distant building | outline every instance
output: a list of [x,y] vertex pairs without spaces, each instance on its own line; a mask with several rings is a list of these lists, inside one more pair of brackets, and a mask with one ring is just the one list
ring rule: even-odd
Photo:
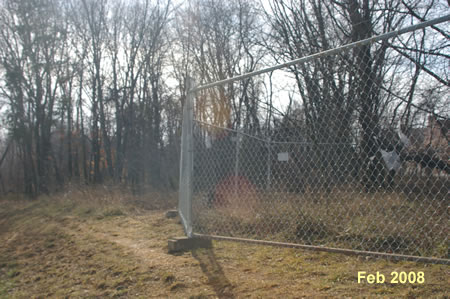
[[411,129],[408,135],[411,145],[408,149],[409,163],[408,170],[415,172],[425,170],[425,173],[438,175],[448,173],[450,150],[449,142],[450,124],[450,119],[438,119],[434,116],[429,116],[426,127]]
[[434,116],[430,116],[428,120],[428,125],[423,131],[423,147],[426,149],[431,148],[438,157],[444,161],[448,161],[450,154],[449,140],[450,136],[450,119],[444,119],[442,120],[438,119]]

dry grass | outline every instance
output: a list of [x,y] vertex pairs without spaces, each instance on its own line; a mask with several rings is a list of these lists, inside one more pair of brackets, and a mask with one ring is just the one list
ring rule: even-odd
[[[450,292],[448,280],[449,266],[375,260],[340,255],[226,242],[214,242],[213,249],[200,249],[176,255],[167,255],[167,241],[169,237],[183,235],[182,229],[177,219],[165,219],[165,208],[173,208],[176,203],[176,195],[155,194],[136,198],[124,192],[101,189],[85,189],[66,192],[32,201],[14,198],[0,200],[0,298],[99,298],[112,297],[135,298],[230,298],[237,297],[264,298],[285,297],[289,298],[310,297],[369,297],[373,296],[443,298]],[[390,284],[370,285],[366,283],[357,284],[357,271],[383,272],[389,280],[391,271],[424,271],[426,280],[424,284]],[[244,214],[235,214],[239,218]]]
[[329,192],[307,192],[300,194],[282,192],[272,193],[261,193],[250,201],[243,197],[229,201],[228,205],[206,209],[201,196],[194,199],[195,231],[201,233],[261,239],[265,240],[341,247],[351,249],[398,253],[402,254],[448,258],[448,220],[447,207],[448,201],[411,196],[402,192],[392,192],[364,193],[348,188],[344,190],[335,188]]

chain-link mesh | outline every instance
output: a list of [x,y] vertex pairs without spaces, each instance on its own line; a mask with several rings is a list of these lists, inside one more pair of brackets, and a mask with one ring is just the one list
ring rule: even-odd
[[[250,93],[248,86],[256,86],[265,79],[261,76],[199,91],[196,96],[195,119],[193,123],[193,146],[194,158],[193,171],[192,224],[194,233],[333,247],[349,249],[449,259],[448,227],[449,219],[449,119],[425,109],[406,112],[412,107],[406,102],[411,89],[406,65],[392,69],[392,64],[376,67],[376,57],[370,56],[369,44],[330,56],[320,57],[290,68],[291,73],[295,74],[298,102],[296,109],[289,100],[285,101],[286,112],[282,115],[258,93]],[[422,83],[422,97],[431,87],[448,101],[449,87],[444,85],[427,85],[426,80]],[[407,126],[402,122],[407,113],[417,113]],[[394,64],[399,56],[392,55],[386,61]]]

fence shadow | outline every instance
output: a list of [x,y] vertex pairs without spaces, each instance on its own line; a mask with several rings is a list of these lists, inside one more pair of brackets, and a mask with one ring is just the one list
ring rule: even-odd
[[203,248],[199,249],[194,249],[191,251],[194,258],[198,260],[201,268],[203,272],[208,278],[208,284],[212,286],[216,294],[220,298],[235,298],[235,297],[232,291],[233,287],[232,285],[225,275],[221,266],[218,262],[214,253],[213,248]]

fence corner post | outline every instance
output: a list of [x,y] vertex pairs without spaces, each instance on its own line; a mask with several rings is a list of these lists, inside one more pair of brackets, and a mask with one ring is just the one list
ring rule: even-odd
[[186,234],[190,239],[193,235],[192,222],[192,207],[193,185],[193,157],[194,151],[193,126],[194,104],[194,98],[195,94],[191,91],[195,85],[194,79],[188,76],[186,79],[186,97],[183,109],[182,129],[181,144],[180,165],[179,201],[179,214]]

